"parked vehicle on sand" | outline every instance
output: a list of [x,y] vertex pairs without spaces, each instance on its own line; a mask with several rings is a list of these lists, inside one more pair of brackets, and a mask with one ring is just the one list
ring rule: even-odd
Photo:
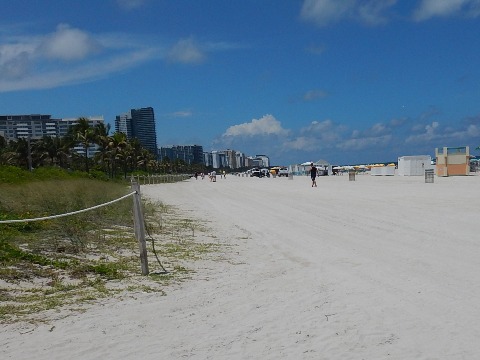
[[283,176],[288,177],[289,173],[288,174],[288,169],[289,168],[283,167],[279,169],[277,175],[279,177]]
[[255,169],[251,171],[250,176],[251,177],[258,177],[260,178],[264,176],[262,172],[260,170],[256,169]]
[[263,177],[270,177],[270,173],[268,169],[267,168],[263,168],[259,170],[261,171],[259,172],[261,172]]

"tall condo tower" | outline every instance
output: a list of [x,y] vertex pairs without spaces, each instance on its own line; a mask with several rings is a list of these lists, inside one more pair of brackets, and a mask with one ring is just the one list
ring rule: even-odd
[[157,153],[157,148],[156,133],[154,111],[152,107],[146,107],[148,108],[131,109],[128,113],[116,116],[115,125],[115,130],[118,132],[122,132],[126,134],[128,139],[137,138],[143,147],[156,155]]

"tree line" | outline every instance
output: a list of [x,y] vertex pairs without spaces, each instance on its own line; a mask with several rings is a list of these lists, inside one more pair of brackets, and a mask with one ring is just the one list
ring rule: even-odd
[[[159,162],[155,154],[144,148],[136,138],[128,139],[125,133],[116,132],[109,136],[110,126],[100,122],[94,126],[90,125],[88,119],[83,117],[78,119],[76,123],[70,127],[66,136],[62,137],[52,137],[46,136],[40,139],[30,139],[21,138],[9,141],[0,136],[0,165],[10,165],[30,169],[45,166],[52,166],[67,169],[84,171],[89,173],[93,170],[103,172],[111,178],[122,176],[126,178],[129,173],[143,172],[151,174],[180,173],[188,173],[205,171],[203,164],[187,164],[183,159],[175,159],[171,160],[165,157]],[[89,157],[88,148],[97,144],[97,151],[93,157]],[[73,147],[82,145],[83,154],[79,154]]]

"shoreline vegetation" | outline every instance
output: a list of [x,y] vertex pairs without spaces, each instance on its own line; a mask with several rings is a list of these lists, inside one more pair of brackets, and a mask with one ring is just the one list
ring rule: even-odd
[[[137,241],[134,236],[132,210],[132,201],[128,198],[111,205],[76,215],[56,219],[36,222],[0,224],[0,323],[48,321],[50,312],[66,314],[74,312],[82,312],[88,304],[104,299],[127,296],[137,292],[154,292],[165,296],[166,287],[190,278],[193,272],[189,264],[194,261],[210,258],[223,251],[205,224],[166,204],[143,201],[147,233],[147,243],[151,275],[141,276]],[[109,181],[94,179],[88,174],[80,172],[69,172],[56,168],[40,168],[32,172],[9,166],[0,168],[0,220],[23,219],[54,215],[83,209],[119,198],[129,192],[129,184],[125,181]]]

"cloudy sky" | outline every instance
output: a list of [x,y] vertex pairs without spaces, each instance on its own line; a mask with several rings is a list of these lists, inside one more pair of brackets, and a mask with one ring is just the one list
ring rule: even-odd
[[273,164],[290,164],[322,159],[338,164],[388,162],[404,155],[434,155],[435,147],[469,145],[476,156],[475,147],[480,146],[480,0],[230,0],[82,0],[17,0],[3,2],[0,17],[0,114],[50,114],[55,118],[103,115],[113,128],[115,116],[134,108],[151,106],[155,110],[158,145],[200,144],[207,150],[235,149],[249,155],[268,154]]

